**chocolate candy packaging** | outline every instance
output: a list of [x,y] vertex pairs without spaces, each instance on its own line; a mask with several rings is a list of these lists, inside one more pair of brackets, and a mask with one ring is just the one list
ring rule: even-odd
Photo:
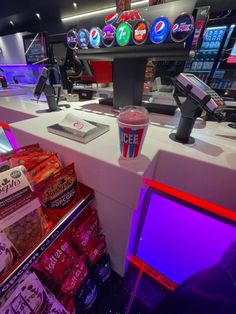
[[13,265],[16,260],[17,256],[17,254],[12,244],[7,238],[4,233],[1,232],[0,235],[0,276],[5,274],[6,271]]
[[18,283],[16,287],[12,290],[11,294],[8,294],[7,299],[1,300],[0,311],[1,314],[17,314],[15,313],[24,314],[69,314],[62,305],[58,302],[54,296],[48,293],[34,273],[30,273],[23,277]]
[[0,232],[4,233],[11,242],[17,252],[20,256],[26,253],[43,235],[43,219],[40,202],[39,201],[33,192],[31,186],[26,178],[24,168],[22,167],[16,167],[4,172],[0,173]]

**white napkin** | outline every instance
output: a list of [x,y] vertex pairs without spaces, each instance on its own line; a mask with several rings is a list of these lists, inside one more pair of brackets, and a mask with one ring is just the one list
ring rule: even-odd
[[59,124],[60,126],[78,131],[85,134],[90,131],[96,128],[94,125],[84,120],[83,120],[76,115],[69,113],[65,116],[65,117]]

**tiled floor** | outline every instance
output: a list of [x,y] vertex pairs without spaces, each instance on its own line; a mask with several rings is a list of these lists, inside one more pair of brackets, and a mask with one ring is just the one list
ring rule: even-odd
[[87,314],[150,314],[154,313],[157,306],[166,295],[166,291],[161,288],[159,284],[139,270],[135,266],[131,265],[128,270],[125,278],[122,278],[113,272],[108,280],[100,290],[96,302],[90,310],[85,313]]

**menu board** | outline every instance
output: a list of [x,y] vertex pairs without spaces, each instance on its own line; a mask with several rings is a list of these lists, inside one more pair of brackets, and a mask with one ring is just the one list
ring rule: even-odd
[[23,40],[25,53],[26,61],[27,64],[43,64],[47,59],[47,49],[46,45],[45,34],[43,33],[38,33],[36,34],[32,34],[23,36]]

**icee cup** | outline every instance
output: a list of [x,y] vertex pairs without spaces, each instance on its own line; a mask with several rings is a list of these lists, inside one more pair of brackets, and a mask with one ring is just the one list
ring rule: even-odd
[[147,110],[143,107],[139,106],[127,106],[122,109],[117,118],[119,128],[120,146],[121,158],[126,159],[130,159],[138,157],[141,151],[144,139],[148,128],[149,122],[149,114]]

